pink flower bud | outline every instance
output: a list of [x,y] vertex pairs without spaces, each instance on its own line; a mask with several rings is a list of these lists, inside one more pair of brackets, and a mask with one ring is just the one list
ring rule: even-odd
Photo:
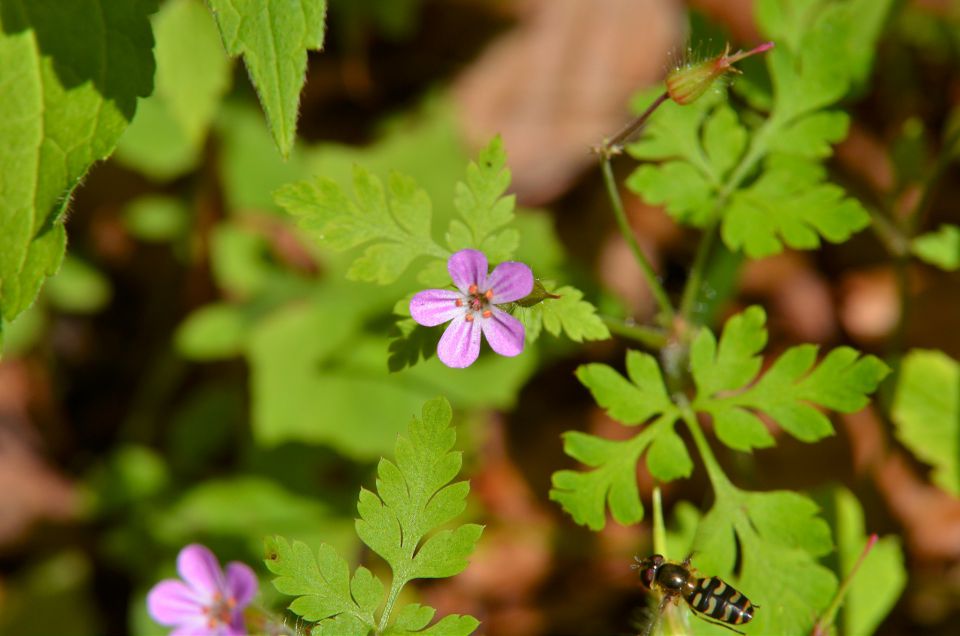
[[702,96],[715,80],[728,72],[740,72],[731,65],[749,56],[767,51],[775,46],[773,42],[767,42],[745,52],[739,51],[731,56],[729,43],[723,53],[707,60],[694,64],[687,64],[670,72],[666,78],[667,93],[672,100],[679,104],[684,105],[690,104]]

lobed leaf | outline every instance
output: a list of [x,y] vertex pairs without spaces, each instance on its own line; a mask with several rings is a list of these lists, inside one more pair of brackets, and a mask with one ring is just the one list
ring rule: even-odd
[[[273,582],[277,590],[283,594],[296,597],[288,609],[309,621],[319,621],[343,615],[351,622],[357,621],[369,630],[374,626],[372,609],[362,609],[352,596],[349,567],[346,561],[329,545],[323,543],[315,556],[306,544],[296,541],[291,544],[281,537],[268,537],[265,541],[266,558],[265,563],[268,569],[277,576]],[[370,604],[367,595],[379,586],[382,594],[382,585],[368,572],[361,574],[359,569],[354,578],[366,579],[357,584],[366,605]]]
[[[830,603],[838,581],[831,571],[818,563],[818,558],[832,550],[829,526],[817,515],[818,507],[809,498],[791,491],[752,493],[738,490],[727,482],[716,489],[716,502],[699,525],[694,543],[697,569],[727,580],[759,607],[752,622],[744,628],[749,634],[808,635],[817,615]],[[739,576],[733,576],[739,554]]]
[[368,245],[362,255],[355,259],[347,274],[350,279],[385,284],[392,283],[400,277],[414,259],[420,256],[430,256],[446,260],[449,253],[434,242],[430,234],[431,204],[429,197],[412,179],[397,173],[391,173],[386,193],[380,180],[359,166],[355,166],[353,177],[355,201],[350,199],[332,179],[322,177],[281,187],[275,194],[275,201],[298,219],[300,224],[319,242],[340,251]]
[[692,407],[713,415],[718,438],[732,448],[741,450],[772,445],[774,441],[756,415],[765,414],[798,439],[811,442],[834,433],[828,417],[814,407],[819,406],[847,413],[862,409],[867,403],[867,398],[889,371],[885,364],[873,356],[862,356],[853,349],[842,347],[833,350],[817,365],[817,346],[801,345],[790,348],[758,379],[760,349],[766,341],[765,314],[760,307],[752,307],[728,321],[718,348],[711,333],[705,329],[695,339],[691,353],[691,365],[698,392]]
[[765,171],[757,181],[750,186],[734,193],[731,197],[722,228],[723,241],[733,250],[742,250],[752,258],[760,258],[781,252],[785,244],[793,249],[812,249],[820,246],[820,236],[831,242],[838,243],[845,241],[855,232],[869,225],[869,216],[860,203],[846,196],[842,188],[823,182],[824,172],[820,165],[803,159],[784,155],[775,155],[768,160]]
[[582,342],[586,340],[601,340],[610,338],[609,330],[597,313],[596,307],[588,301],[583,300],[583,292],[569,285],[565,285],[551,292],[560,298],[549,297],[531,307],[516,307],[515,316],[525,325],[527,342],[533,342],[537,340],[542,329],[555,336],[565,333],[567,337],[576,342]]
[[266,3],[256,0],[206,0],[216,20],[226,51],[233,56],[241,55],[265,113],[277,146],[285,158],[289,155],[294,143],[300,93],[305,80],[307,50],[318,50],[323,47],[325,28],[326,0],[283,0]]
[[469,524],[441,532],[425,540],[427,534],[463,511],[469,487],[464,481],[448,485],[460,470],[461,454],[451,450],[455,439],[455,432],[449,425],[452,414],[449,403],[441,398],[425,403],[421,418],[411,421],[406,435],[397,438],[396,463],[381,459],[378,469],[377,494],[363,490],[358,505],[360,516],[356,523],[358,535],[373,550],[387,561],[397,579],[404,583],[415,578],[431,578],[453,576],[467,566],[466,556],[471,552],[482,530],[480,526]]

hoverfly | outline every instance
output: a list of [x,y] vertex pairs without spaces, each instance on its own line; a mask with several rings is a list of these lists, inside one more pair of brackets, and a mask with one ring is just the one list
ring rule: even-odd
[[698,577],[690,567],[690,555],[681,563],[667,561],[662,555],[655,554],[645,559],[635,557],[636,563],[631,566],[638,571],[643,585],[649,590],[658,589],[663,595],[656,614],[646,629],[643,636],[650,636],[657,620],[669,603],[680,597],[684,598],[692,611],[703,619],[722,626],[738,633],[744,634],[731,626],[745,624],[751,620],[757,606],[753,604],[741,593],[717,577]]

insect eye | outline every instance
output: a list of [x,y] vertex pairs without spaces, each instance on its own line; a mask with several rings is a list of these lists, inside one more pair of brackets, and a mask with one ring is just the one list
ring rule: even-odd
[[646,587],[651,588],[655,577],[656,571],[654,568],[649,568],[644,570],[642,574],[642,581]]

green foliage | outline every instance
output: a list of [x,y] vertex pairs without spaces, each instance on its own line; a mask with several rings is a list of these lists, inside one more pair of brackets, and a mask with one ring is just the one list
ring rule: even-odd
[[168,180],[194,169],[199,161],[207,133],[222,99],[231,82],[231,63],[223,48],[217,29],[209,12],[197,0],[167,0],[152,19],[155,41],[156,68],[154,93],[140,105],[137,116],[122,138],[117,150],[117,158],[123,163],[157,180]]
[[436,610],[416,604],[407,604],[393,616],[394,605],[402,588],[413,579],[450,577],[464,569],[483,528],[469,523],[450,529],[440,529],[465,511],[468,482],[452,482],[461,469],[461,453],[452,451],[457,433],[449,426],[452,414],[448,401],[440,398],[424,403],[421,418],[413,418],[406,435],[397,438],[395,463],[382,458],[378,468],[377,493],[362,488],[358,503],[357,533],[361,540],[388,563],[394,576],[380,618],[374,616],[384,602],[384,587],[379,578],[361,565],[351,577],[348,563],[331,547],[323,543],[316,556],[305,544],[276,537],[266,540],[267,566],[277,577],[273,583],[281,593],[296,597],[289,609],[310,622],[320,622],[310,633],[331,634],[409,634],[413,633],[463,635],[473,632],[480,623],[471,616],[449,616],[428,627]]
[[[699,525],[693,547],[696,553],[695,565],[703,571],[729,580],[759,607],[751,623],[743,628],[749,634],[778,634],[784,636],[799,636],[809,634],[817,615],[828,605],[837,587],[837,579],[831,571],[819,563],[818,559],[833,549],[828,523],[817,516],[817,504],[801,494],[789,491],[754,493],[739,490],[724,480],[714,481],[716,501]],[[739,554],[740,572],[735,578],[732,573]]]
[[67,254],[59,271],[48,282],[44,291],[46,300],[54,307],[67,313],[88,314],[100,312],[111,299],[112,291],[109,280],[95,267],[76,257]]
[[862,356],[850,347],[840,347],[831,351],[817,364],[817,346],[808,344],[792,347],[782,354],[760,378],[756,379],[761,363],[759,353],[766,342],[765,315],[760,307],[752,307],[728,321],[718,346],[715,338],[709,330],[703,329],[694,340],[691,350],[691,366],[698,393],[692,404],[694,409],[712,415],[718,438],[730,447],[739,450],[770,446],[774,441],[756,414],[764,413],[795,437],[806,442],[812,442],[834,433],[827,417],[813,406],[819,406],[845,413],[855,412],[867,405],[867,397],[889,371],[886,365],[874,356]]
[[549,292],[559,298],[550,298],[531,307],[516,307],[515,315],[525,326],[527,342],[535,342],[543,329],[555,337],[563,333],[571,340],[579,342],[586,340],[602,340],[610,338],[609,330],[597,313],[596,307],[582,298],[584,293],[568,284]]
[[319,50],[323,47],[325,27],[326,0],[286,0],[265,5],[258,0],[206,0],[218,25],[226,51],[232,56],[242,55],[252,83],[257,92],[275,141],[283,156],[287,158],[292,150],[295,136],[300,92],[304,83],[308,49]]
[[[467,248],[481,249],[492,264],[511,259],[521,246],[518,225],[544,237],[547,249],[527,248],[529,252],[547,262],[557,259],[548,251],[553,228],[545,228],[535,215],[521,221],[516,218],[514,196],[504,196],[511,180],[501,140],[496,137],[467,168],[465,180],[456,184],[452,203],[458,215],[449,222],[443,246],[434,240],[431,198],[410,178],[395,172],[390,175],[386,189],[380,180],[365,169],[355,166],[353,172],[354,198],[349,197],[333,178],[323,177],[282,186],[275,194],[276,202],[299,219],[300,225],[323,246],[339,252],[364,247],[363,253],[352,261],[346,276],[352,280],[389,284],[398,280],[417,258],[427,259],[418,276],[421,284],[439,286],[450,284],[445,262],[452,252]],[[608,338],[609,332],[596,313],[595,307],[582,299],[583,293],[569,285],[557,291],[560,298],[547,300],[530,308],[517,307],[515,313],[526,325],[529,341],[535,341],[543,327],[554,336],[563,333],[576,342]],[[397,325],[398,336],[390,345],[390,368],[395,371],[411,365],[424,356],[424,338],[408,323]]]
[[184,235],[189,226],[189,213],[184,204],[180,201],[171,197],[155,196],[137,198],[125,209],[124,214],[125,227],[132,235],[145,242],[162,242],[171,241]]
[[[867,397],[888,372],[886,365],[874,356],[863,356],[848,347],[835,348],[817,364],[817,346],[804,344],[785,351],[761,377],[757,378],[762,362],[760,354],[767,340],[764,311],[757,306],[729,319],[719,342],[707,328],[701,330],[691,345],[690,364],[697,391],[689,406],[695,411],[712,415],[717,437],[733,450],[772,446],[775,441],[757,415],[763,413],[797,438],[810,443],[834,432],[829,419],[814,406],[850,413],[866,406]],[[603,363],[580,366],[576,375],[613,419],[631,427],[653,421],[631,439],[614,442],[575,431],[565,434],[565,452],[594,470],[583,472],[564,470],[554,474],[552,495],[577,521],[597,530],[605,526],[604,501],[608,502],[613,518],[622,523],[636,523],[644,515],[636,484],[636,463],[645,450],[647,467],[652,475],[663,482],[690,475],[693,465],[685,446],[673,427],[682,411],[668,393],[655,357],[632,350],[626,355],[627,378]]]
[[[859,636],[873,634],[885,616],[890,612],[905,588],[907,580],[903,550],[898,537],[892,535],[880,538],[871,550],[852,579],[843,602],[841,623],[842,633],[846,636]],[[851,491],[839,487],[832,495],[836,518],[836,539],[839,556],[840,575],[846,576],[851,572],[867,543],[868,538],[865,533],[863,509]]]
[[[635,158],[650,162],[638,167],[626,184],[650,203],[663,205],[677,221],[704,228],[720,222],[723,241],[732,250],[741,250],[753,259],[778,253],[785,247],[810,250],[819,246],[821,238],[839,243],[870,223],[867,213],[857,201],[847,197],[842,189],[826,182],[822,161],[831,154],[831,145],[845,138],[849,118],[842,111],[826,110],[864,80],[872,62],[873,46],[892,3],[888,1],[873,3],[856,0],[835,3],[765,0],[756,6],[762,30],[776,42],[776,48],[765,54],[773,90],[770,97],[753,95],[752,102],[770,112],[764,117],[741,118],[715,92],[686,107],[668,101],[654,115],[643,138],[628,149]],[[635,108],[643,108],[657,96],[652,91],[639,99]],[[748,128],[743,122],[759,122]]]
[[932,481],[942,489],[955,495],[960,495],[960,366],[953,358],[938,350],[913,350],[903,359],[897,382],[891,416],[895,424],[897,438],[922,461],[933,466]]
[[956,271],[960,266],[960,226],[944,224],[936,232],[932,232],[915,237],[911,243],[911,251],[920,259],[947,271]]
[[4,177],[0,198],[0,321],[10,321],[33,302],[44,279],[58,270],[66,247],[63,218],[71,193],[93,163],[108,156],[135,113],[137,97],[151,93],[153,76],[152,37],[147,15],[156,7],[153,0],[80,0],[66,4],[55,0],[4,1],[0,15],[0,62],[5,79],[0,88],[0,165]]

